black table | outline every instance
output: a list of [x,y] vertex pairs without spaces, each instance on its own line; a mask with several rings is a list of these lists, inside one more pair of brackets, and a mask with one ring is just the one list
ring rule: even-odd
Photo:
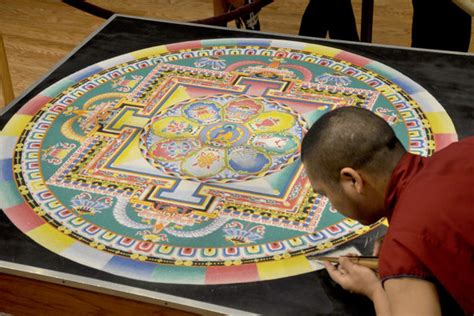
[[[176,307],[191,306],[191,311],[216,311],[222,313],[238,313],[234,310],[220,309],[214,305],[263,314],[374,315],[372,303],[366,298],[345,292],[329,278],[325,270],[283,279],[254,283],[227,285],[179,285],[150,283],[123,278],[77,264],[50,252],[24,235],[0,212],[0,272],[4,272],[63,283],[82,288],[151,301],[161,304],[166,300]],[[452,119],[460,139],[474,134],[474,55],[470,54],[411,49],[289,36],[255,32],[250,32],[198,25],[144,19],[122,16],[114,16],[99,30],[75,50],[60,65],[1,113],[0,128],[31,98],[47,87],[66,76],[87,66],[118,55],[148,47],[183,41],[214,38],[247,37],[275,38],[302,41],[340,48],[381,62],[401,72],[420,84],[442,104]],[[370,252],[372,243],[383,229],[378,229],[358,239],[357,244],[366,253]],[[200,304],[197,300],[215,305]]]

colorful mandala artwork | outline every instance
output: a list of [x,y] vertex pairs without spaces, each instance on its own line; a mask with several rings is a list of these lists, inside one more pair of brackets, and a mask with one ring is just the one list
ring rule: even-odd
[[300,141],[304,135],[306,123],[298,114],[282,104],[267,99],[244,95],[238,96],[230,94],[228,95],[218,95],[185,101],[152,118],[145,127],[141,137],[142,153],[153,165],[167,173],[186,179],[209,182],[214,181],[226,182],[233,181],[242,181],[277,172],[298,159]]
[[366,108],[378,114],[388,122],[410,152],[426,156],[457,139],[453,124],[441,105],[419,85],[400,73],[378,62],[334,48],[297,42],[261,39],[220,39],[178,43],[141,50],[98,63],[67,77],[40,93],[21,108],[0,133],[0,205],[12,222],[25,234],[54,253],[85,265],[125,277],[153,282],[195,284],[238,283],[274,279],[313,271],[319,267],[303,255],[309,252],[327,252],[364,234],[381,224],[364,226],[337,213],[323,196],[313,193],[300,159],[301,140],[308,129],[321,115],[338,107],[351,106]]

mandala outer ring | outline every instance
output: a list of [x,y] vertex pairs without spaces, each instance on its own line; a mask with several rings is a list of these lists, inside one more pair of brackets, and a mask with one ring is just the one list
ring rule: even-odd
[[[283,260],[268,262],[259,262],[252,265],[236,265],[231,262],[229,267],[200,268],[186,267],[186,262],[181,262],[182,269],[178,272],[167,267],[113,255],[88,246],[62,233],[48,224],[29,207],[13,179],[13,162],[8,154],[0,155],[0,165],[4,171],[2,185],[4,189],[0,191],[0,198],[4,212],[19,229],[42,246],[62,256],[85,265],[119,275],[141,280],[170,283],[204,284],[246,282],[290,276],[315,270],[310,262],[303,256],[294,256]],[[67,77],[46,89],[32,99],[16,113],[0,133],[0,144],[7,149],[5,153],[15,151],[15,145],[35,114],[65,87],[77,81],[115,65],[154,55],[167,54],[189,48],[209,48],[217,46],[255,46],[293,49],[318,54],[347,61],[353,64],[382,75],[401,87],[421,106],[430,123],[434,136],[434,149],[438,151],[457,139],[454,126],[444,109],[432,96],[419,85],[397,71],[382,64],[351,53],[328,47],[298,42],[258,39],[218,39],[186,42],[149,48],[127,54],[90,66]],[[176,273],[187,273],[186,279],[176,279]]]

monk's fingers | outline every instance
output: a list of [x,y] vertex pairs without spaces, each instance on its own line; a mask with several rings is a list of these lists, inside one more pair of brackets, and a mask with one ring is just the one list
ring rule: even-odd
[[339,260],[339,265],[344,271],[348,272],[352,271],[355,265],[349,258],[345,257],[340,257]]
[[330,263],[331,262],[324,261],[322,262],[326,269],[330,274],[336,272],[337,270],[337,266]]
[[343,275],[347,275],[349,272],[346,270],[340,265],[338,267],[338,271]]
[[338,271],[343,275],[348,273],[349,272],[345,269],[344,268],[341,264],[336,264],[335,266],[337,270]]
[[331,278],[335,281],[340,284],[343,282],[344,282],[344,277],[346,273],[345,271],[340,269],[339,267],[340,265],[337,267],[334,265],[328,262],[323,262],[323,263],[327,270]]

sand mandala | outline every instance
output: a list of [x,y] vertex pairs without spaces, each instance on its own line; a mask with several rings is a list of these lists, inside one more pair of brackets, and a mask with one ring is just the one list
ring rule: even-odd
[[59,81],[29,101],[9,122],[0,134],[0,145],[4,149],[0,159],[0,205],[12,222],[25,234],[52,252],[87,266],[130,278],[154,282],[194,284],[209,284],[259,281],[291,276],[316,270],[317,266],[303,255],[309,252],[326,252],[345,244],[380,225],[364,226],[337,213],[323,196],[313,193],[300,159],[300,149],[302,138],[311,125],[326,112],[344,106],[363,107],[376,113],[388,122],[410,152],[428,156],[456,139],[456,133],[449,117],[437,101],[420,86],[400,73],[378,62],[334,48],[297,42],[261,39],[217,39],[171,44],[129,53],[91,66]]

